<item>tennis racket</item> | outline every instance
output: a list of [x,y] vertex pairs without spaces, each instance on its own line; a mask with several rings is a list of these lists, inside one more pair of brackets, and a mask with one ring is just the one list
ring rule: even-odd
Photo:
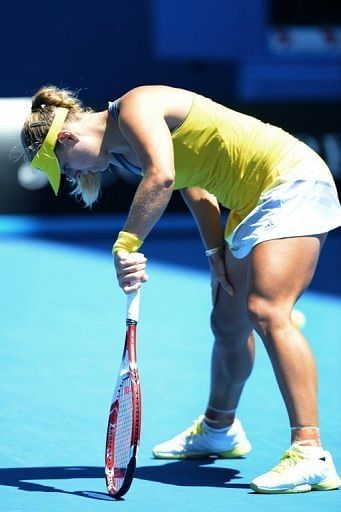
[[141,419],[141,398],[139,378],[136,355],[136,337],[140,297],[140,290],[127,296],[126,333],[122,359],[110,410],[106,439],[105,462],[105,471],[107,488],[110,495],[116,498],[123,496],[129,489],[133,479],[136,466],[136,458],[139,444]]

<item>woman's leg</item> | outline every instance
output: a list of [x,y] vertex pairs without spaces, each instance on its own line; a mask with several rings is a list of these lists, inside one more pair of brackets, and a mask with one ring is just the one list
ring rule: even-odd
[[215,341],[212,356],[211,386],[208,406],[205,413],[204,422],[202,417],[195,421],[193,425],[180,434],[170,440],[155,446],[153,451],[154,457],[176,459],[199,457],[203,458],[213,455],[226,458],[231,458],[243,456],[250,451],[251,446],[239,421],[234,421],[235,411],[245,382],[251,372],[254,358],[254,342],[246,309],[247,287],[247,279],[249,259],[237,260],[232,257],[228,249],[226,249],[226,265],[228,278],[236,293],[231,298],[213,278],[213,295],[212,327],[215,337]]
[[254,359],[254,341],[251,325],[248,318],[246,310],[248,273],[250,257],[238,260],[234,258],[226,247],[225,259],[228,278],[235,292],[234,296],[229,296],[213,277],[212,286],[213,307],[211,317],[211,326],[215,339],[212,354],[210,391],[208,404],[205,414],[206,424],[216,428],[222,428],[233,423],[235,413],[243,387],[252,370]]
[[307,342],[300,331],[292,323],[290,317],[292,309],[296,301],[311,281],[316,267],[321,248],[326,235],[273,240],[261,243],[254,248],[251,256],[249,282],[248,311],[251,324],[261,337],[268,353],[287,409],[292,430],[292,441],[303,441],[309,444],[320,444],[318,425],[317,398],[317,382],[314,358]]
[[289,493],[337,489],[341,484],[330,453],[321,447],[318,425],[317,398],[317,379],[314,359],[308,344],[303,336],[291,322],[290,315],[295,302],[309,284],[313,276],[325,235],[274,240],[262,243],[255,247],[251,256],[248,304],[249,317],[252,324],[261,337],[269,355],[287,409],[291,427],[291,437],[292,445],[285,451],[276,467],[254,479],[251,483],[251,489],[261,493]]

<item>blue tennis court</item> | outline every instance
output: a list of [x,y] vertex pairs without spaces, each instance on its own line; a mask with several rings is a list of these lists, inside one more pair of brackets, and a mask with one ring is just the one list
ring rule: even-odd
[[[170,461],[154,460],[151,456],[152,446],[186,429],[204,409],[207,398],[212,337],[209,330],[210,290],[207,265],[198,234],[189,216],[170,216],[161,221],[142,249],[149,259],[150,282],[142,288],[138,350],[143,399],[142,438],[136,477],[128,494],[118,502],[106,495],[103,464],[107,415],[122,351],[126,298],[116,283],[110,251],[113,239],[123,223],[103,215],[52,218],[4,216],[0,217],[1,307],[2,341],[0,351],[1,422],[0,427],[0,509],[7,512],[75,512],[120,510],[145,512],[182,510],[195,512],[218,511],[336,511],[341,509],[341,491],[288,495],[256,495],[249,488],[250,480],[276,463],[281,452],[288,447],[288,422],[269,362],[261,343],[258,339],[256,365],[243,396],[239,413],[254,448],[247,458],[238,460]],[[341,421],[340,392],[341,292],[341,231],[329,235],[321,257],[318,272],[309,290],[300,301],[299,306],[308,319],[305,331],[316,357],[320,374],[320,408],[322,435],[325,447],[332,452],[337,467],[341,470],[341,449],[339,429]]]

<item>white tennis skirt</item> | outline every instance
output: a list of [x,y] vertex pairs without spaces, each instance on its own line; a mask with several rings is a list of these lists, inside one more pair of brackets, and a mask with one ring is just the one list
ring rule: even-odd
[[288,180],[273,188],[261,194],[258,205],[243,220],[226,239],[232,254],[237,258],[242,258],[248,255],[252,248],[258,243],[269,240],[282,238],[322,234],[341,226],[341,207],[339,202],[336,188],[330,172],[325,164],[320,160],[315,163],[314,169],[305,162],[305,172],[295,169],[284,177]]

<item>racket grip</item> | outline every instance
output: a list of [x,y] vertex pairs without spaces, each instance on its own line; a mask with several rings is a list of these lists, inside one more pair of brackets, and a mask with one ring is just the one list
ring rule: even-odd
[[127,296],[127,312],[126,317],[127,321],[130,320],[135,321],[133,322],[138,322],[139,313],[140,297],[140,289],[137,290]]

